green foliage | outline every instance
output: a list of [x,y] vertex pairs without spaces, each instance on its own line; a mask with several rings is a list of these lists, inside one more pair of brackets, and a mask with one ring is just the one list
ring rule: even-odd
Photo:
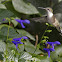
[[[8,25],[2,24],[4,25],[0,25],[0,29],[1,27],[0,32],[0,36],[2,36],[0,39],[1,39],[5,40],[7,36],[8,29]],[[20,35],[15,31],[17,30],[13,29],[10,25],[9,28],[10,26],[9,31],[9,37],[12,38],[20,37],[21,35],[20,33]]]
[[[40,7],[48,7],[48,6],[53,8],[54,13],[56,18],[60,21],[60,25],[62,26],[62,1],[60,0],[0,0],[0,61],[3,62],[62,62],[62,45],[58,46],[59,45],[55,45],[55,51],[51,52],[51,54],[50,58],[49,58],[47,53],[45,52],[44,52],[43,48],[45,48],[46,47],[44,43],[48,41],[51,42],[51,41],[53,42],[58,40],[58,41],[62,43],[62,36],[59,35],[57,31],[53,26],[48,23],[45,23],[47,24],[41,22],[46,19],[44,18],[46,17],[41,17],[41,20],[38,20],[40,22],[35,21],[35,19],[35,18],[32,20],[30,20],[30,24],[29,25],[24,23],[23,23],[26,28],[22,28],[20,24],[16,21],[13,19],[22,19],[22,20],[26,19],[30,19],[34,17],[36,17],[40,16],[40,12],[42,16],[44,14],[45,14],[46,11],[39,9],[37,8]],[[16,45],[12,43],[14,37],[15,38],[19,38],[23,36],[27,36],[29,38],[27,39],[21,39],[20,41],[24,43],[25,44],[18,44],[18,50],[16,49]],[[6,19],[4,22],[3,19]],[[38,35],[38,38],[35,36]],[[37,21],[37,17],[36,19]]]
[[12,12],[6,9],[0,9],[0,23],[5,23],[6,22],[7,23],[9,21],[1,21],[5,18],[10,17],[14,15]]
[[3,54],[6,49],[6,45],[1,39],[0,41],[0,52],[3,52]]
[[6,9],[5,5],[1,4],[0,3],[0,8],[5,9]]
[[46,32],[50,32],[49,33],[53,31],[51,30],[46,30]]
[[51,57],[53,60],[54,61],[62,61],[61,57],[62,59],[62,45],[60,46],[55,48],[55,52],[51,52]]
[[[39,13],[35,7],[30,3],[26,1],[26,2],[22,0],[17,0],[19,1],[15,0],[12,0],[13,5],[16,11],[21,12],[19,13],[30,14],[34,14]],[[20,8],[20,6],[21,6],[21,7]]]
[[[30,53],[34,54],[40,54],[41,52],[42,54],[44,53],[37,48],[37,49],[35,47],[34,45],[33,45],[29,42],[25,42],[25,50]],[[37,51],[34,50],[36,49],[36,50]],[[34,52],[34,51],[36,52],[34,53]]]
[[24,35],[22,36],[27,36],[28,37],[34,41],[35,41],[35,38],[30,34],[26,31],[21,29],[22,30],[18,30],[17,28],[17,31],[18,33]]

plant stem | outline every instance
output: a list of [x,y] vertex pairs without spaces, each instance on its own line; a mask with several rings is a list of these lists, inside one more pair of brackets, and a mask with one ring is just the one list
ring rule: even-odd
[[[45,34],[45,33],[49,26],[48,25],[45,31],[42,36],[41,40],[42,40]],[[36,48],[33,54],[34,54],[37,49],[37,45],[36,44]],[[41,43],[40,41],[39,44]]]
[[10,20],[9,23],[7,35],[7,39],[8,41],[9,31],[10,22]]
[[38,40],[38,35],[36,33],[36,37],[35,48],[37,46]]
[[48,25],[45,31],[42,36],[41,41],[38,43],[40,44],[46,32],[46,30],[47,30],[49,26]]
[[6,62],[7,62],[7,53],[8,53],[7,49],[8,45],[7,44],[9,33],[10,21],[10,19],[8,19],[9,23],[7,35],[6,46]]

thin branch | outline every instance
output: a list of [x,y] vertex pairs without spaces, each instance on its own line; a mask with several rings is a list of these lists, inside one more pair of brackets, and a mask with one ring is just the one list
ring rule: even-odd
[[38,40],[38,35],[36,33],[36,39],[35,48],[37,46]]

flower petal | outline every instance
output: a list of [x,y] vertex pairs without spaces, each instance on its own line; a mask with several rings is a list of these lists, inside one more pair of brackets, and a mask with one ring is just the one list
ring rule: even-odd
[[26,19],[27,20],[16,19],[15,20],[21,24],[22,28],[24,28],[26,27],[22,24],[25,23],[29,24],[30,22],[30,21]]
[[14,41],[11,42],[14,43],[15,45],[18,44]]
[[18,48],[18,44],[25,44],[22,42],[21,41],[22,38],[24,39],[28,39],[28,37],[24,36],[22,37],[20,38],[14,38],[12,42],[13,43],[16,45],[16,49],[18,50],[17,46]]
[[52,42],[48,42],[46,43],[52,45],[54,43]]
[[19,44],[25,44],[23,42],[19,42]]
[[53,47],[51,48],[54,48],[54,44],[50,45]]
[[50,51],[55,51],[55,49],[53,48],[49,48]]
[[50,51],[48,51],[48,57],[50,57]]
[[21,23],[23,21],[19,19],[14,19],[18,22]]
[[16,44],[16,48],[18,51],[18,44]]
[[22,38],[15,38],[12,40],[17,41],[18,41]]
[[5,21],[6,19],[5,18],[1,21]]
[[30,24],[30,21],[26,19],[27,20],[23,20],[23,24],[24,23]]
[[21,21],[21,24],[22,28],[26,28],[25,27]]
[[54,44],[56,44],[60,45],[61,43],[59,41],[55,41]]
[[42,49],[45,50],[47,52],[50,50],[47,48]]
[[24,36],[20,38],[27,39],[29,38],[27,36]]
[[18,42],[20,41],[16,42],[18,41],[12,41],[15,45],[18,44],[23,44],[23,42]]

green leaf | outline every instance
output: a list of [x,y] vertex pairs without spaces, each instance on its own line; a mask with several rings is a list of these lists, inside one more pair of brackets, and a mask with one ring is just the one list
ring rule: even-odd
[[13,19],[21,19],[17,17],[14,18],[10,18],[12,19],[11,22],[13,23],[14,27],[16,27],[18,23],[18,22]]
[[10,21],[14,24],[14,27],[16,27],[18,23],[17,21],[13,20]]
[[4,23],[9,21],[1,21],[5,18],[10,17],[14,15],[11,11],[4,9],[0,9],[0,23]]
[[22,58],[23,59],[19,59],[18,62],[25,62],[26,60]]
[[22,36],[27,36],[28,37],[34,41],[35,41],[35,39],[31,34],[24,30],[18,30],[17,28],[17,31],[18,33],[24,35]]
[[0,25],[0,31],[3,27],[7,27],[9,26],[5,24],[1,24],[3,25]]
[[36,61],[40,62],[40,60],[39,59],[34,57],[32,59],[32,57],[29,53],[25,52],[21,55],[20,60],[20,62],[23,58],[23,62],[25,58],[25,62],[32,62],[30,61],[38,62]]
[[4,52],[6,49],[6,45],[1,39],[0,41],[0,52]]
[[[8,45],[8,49],[9,53],[11,50],[15,50],[16,52],[17,48],[16,50],[16,44],[15,46],[12,42],[7,44]],[[18,48],[18,52],[22,52],[24,49],[24,45],[22,44],[23,45],[18,45],[19,48]]]
[[1,4],[0,5],[0,9],[6,9],[5,5]]
[[[60,60],[58,59],[62,58],[62,45],[57,47],[56,47],[54,52],[51,52],[51,58],[55,61]],[[61,59],[61,61],[62,61],[62,60]]]
[[[28,62],[52,62],[51,58],[46,57],[38,55],[37,55],[34,57],[33,57],[27,58],[26,55],[24,56],[28,59],[25,61]],[[40,58],[41,59],[38,58],[39,56]],[[29,57],[28,54],[27,55]]]
[[23,15],[21,14],[15,10],[12,4],[12,1],[9,1],[5,3],[5,5],[7,9],[8,10],[12,12],[13,14],[14,12],[14,18],[16,16],[21,17]]
[[51,58],[45,58],[47,59],[42,59],[41,62],[53,62]]
[[17,51],[22,52],[24,49],[24,45],[23,44],[19,46],[19,50]]
[[37,57],[35,58],[42,60],[39,62],[53,62],[52,59],[47,56],[42,55],[44,56],[38,55],[34,55],[34,57]]
[[7,44],[8,46],[8,50],[11,50],[9,52],[12,50],[16,50],[16,46],[15,46],[12,42]]
[[[37,49],[35,48],[35,46],[33,45],[30,42],[25,42],[25,49],[28,52],[33,54],[39,54],[42,53],[43,54],[43,52],[41,51],[38,48]],[[36,49],[36,52],[35,49]],[[34,51],[35,51],[35,52]]]
[[49,39],[49,37],[48,36],[44,36],[44,39]]
[[30,3],[26,1],[22,0],[12,0],[13,5],[16,11],[21,12],[19,13],[30,14],[35,14],[39,13],[35,7]]
[[25,61],[27,62],[41,62],[41,60],[35,57],[34,57],[30,60]]
[[41,43],[45,43],[46,41],[46,39],[42,40],[41,39]]
[[46,23],[47,26],[50,26],[48,25],[50,24]]
[[22,58],[26,60],[29,59],[33,58],[32,57],[29,53],[25,52],[24,51],[23,55],[21,55],[20,59],[22,59]]
[[6,1],[4,0],[0,0],[0,4],[2,1]]
[[[0,37],[1,35],[0,39],[5,40],[6,40],[7,36],[8,29],[8,25],[2,24],[4,25],[0,25]],[[16,31],[13,27],[9,26],[9,38],[15,38],[22,37],[22,35],[17,33]]]
[[44,32],[49,32],[49,33],[53,31],[51,30],[47,30]]

